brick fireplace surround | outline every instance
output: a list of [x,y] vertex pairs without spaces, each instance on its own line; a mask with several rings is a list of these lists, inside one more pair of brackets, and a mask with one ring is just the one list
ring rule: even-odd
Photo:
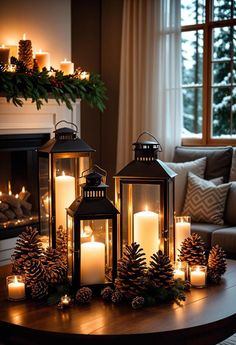
[[[55,124],[60,121],[63,120],[74,123],[80,128],[80,99],[73,106],[73,110],[69,111],[65,105],[58,105],[56,101],[51,99],[38,111],[35,104],[32,104],[31,101],[24,101],[23,107],[17,107],[12,104],[7,103],[5,98],[0,97],[0,135],[17,134],[42,134],[47,133],[53,136],[53,132],[55,128]],[[17,237],[14,237],[6,239],[0,240],[0,266],[10,263],[10,259]]]

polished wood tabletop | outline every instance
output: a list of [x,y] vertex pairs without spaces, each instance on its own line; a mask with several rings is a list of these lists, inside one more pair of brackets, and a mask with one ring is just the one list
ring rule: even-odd
[[74,305],[68,309],[60,310],[55,306],[50,306],[43,302],[28,300],[15,302],[7,300],[7,293],[5,285],[5,277],[8,273],[6,268],[1,270],[0,303],[0,344],[10,344],[24,345],[33,344],[37,345],[54,343],[58,345],[63,344],[82,344],[91,345],[98,344],[109,345],[142,344],[146,345],[151,344],[169,344],[214,345],[236,332],[236,261],[227,260],[227,270],[220,285],[211,285],[202,289],[192,288],[190,292],[186,293],[186,300],[180,307],[177,303],[154,306],[135,310],[129,305],[119,305],[107,303],[100,298],[94,298],[89,305]]

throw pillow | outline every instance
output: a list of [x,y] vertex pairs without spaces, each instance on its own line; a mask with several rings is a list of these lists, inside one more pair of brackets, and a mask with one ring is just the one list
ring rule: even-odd
[[174,171],[177,175],[175,178],[175,206],[176,216],[180,215],[183,208],[187,187],[187,180],[188,172],[191,172],[196,175],[203,178],[204,176],[206,165],[206,157],[202,157],[202,158],[189,162],[178,163],[168,162],[165,164]]
[[227,194],[230,186],[230,183],[220,185],[216,186],[213,182],[205,180],[189,172],[188,177],[188,184],[186,197],[182,214],[191,216],[192,222],[202,222],[222,225],[224,224],[223,217]]

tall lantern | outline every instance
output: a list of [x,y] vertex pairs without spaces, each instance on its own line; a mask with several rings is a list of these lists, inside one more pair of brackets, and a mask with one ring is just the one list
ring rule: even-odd
[[68,278],[72,282],[72,286],[76,289],[81,286],[99,287],[114,282],[117,268],[117,217],[118,211],[112,203],[107,199],[106,194],[107,185],[102,182],[102,175],[97,170],[98,167],[93,169],[85,176],[86,182],[82,188],[82,196],[76,199],[67,210],[68,238]]
[[[81,193],[81,185],[83,182],[80,178],[84,170],[88,169],[91,164],[91,155],[94,150],[86,143],[77,136],[78,129],[75,124],[62,120],[57,123],[55,127],[55,137],[50,140],[38,149],[39,169],[39,199],[40,221],[40,233],[46,245],[56,246],[58,228],[66,230],[66,209]],[[63,122],[72,125],[75,129],[66,127],[60,128],[56,128]]]
[[[116,205],[120,213],[120,228],[118,242],[120,245],[120,255],[122,255],[123,249],[126,244],[130,245],[133,241],[139,243],[146,255],[147,263],[149,263],[151,256],[160,249],[172,259],[174,259],[174,178],[176,175],[165,163],[158,159],[158,155],[161,151],[161,147],[158,141],[149,133],[143,132],[134,144],[135,158],[115,176],[116,184]],[[144,134],[151,136],[156,141],[139,141]]]

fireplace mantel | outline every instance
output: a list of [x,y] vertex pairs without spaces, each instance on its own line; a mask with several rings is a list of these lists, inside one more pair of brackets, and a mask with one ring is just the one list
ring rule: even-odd
[[55,128],[55,124],[61,120],[65,120],[69,122],[74,122],[80,129],[80,100],[78,100],[72,104],[73,109],[69,110],[64,104],[58,105],[55,99],[49,99],[47,104],[46,102],[39,111],[38,109],[37,111],[36,104],[29,101],[23,100],[24,104],[22,107],[13,105],[12,103],[8,103],[4,97],[0,97],[0,134],[15,134],[44,133],[48,133],[52,134]]
[[[54,136],[53,132],[54,132],[56,123],[62,120],[65,120],[73,123],[77,125],[80,132],[80,100],[78,100],[72,104],[73,109],[69,110],[64,104],[60,105],[53,99],[49,99],[47,104],[46,102],[39,111],[38,111],[34,102],[22,100],[24,103],[22,107],[16,106],[11,103],[8,103],[4,97],[0,97],[0,135],[17,134],[27,134],[48,133],[52,136]],[[11,238],[0,240],[0,266],[10,263],[10,259],[16,242],[17,237],[13,237]],[[64,124],[68,127],[69,125]],[[78,133],[79,137],[80,133]]]

